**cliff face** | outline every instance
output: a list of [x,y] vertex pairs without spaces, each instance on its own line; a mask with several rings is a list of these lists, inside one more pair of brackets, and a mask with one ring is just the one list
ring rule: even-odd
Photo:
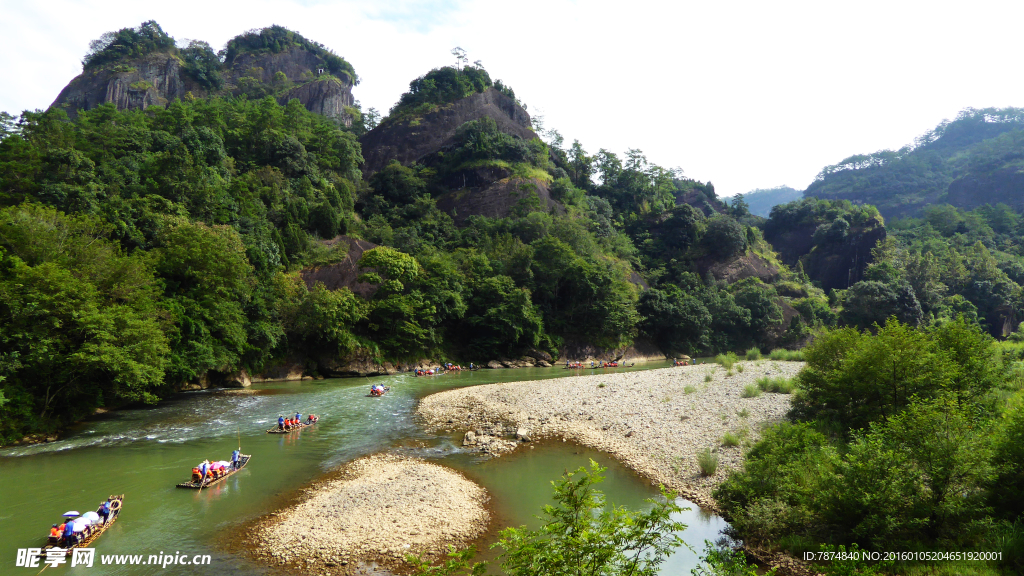
[[863,273],[872,260],[871,252],[879,240],[885,240],[886,230],[881,226],[867,228],[853,227],[842,241],[815,245],[813,238],[816,226],[812,224],[791,229],[780,235],[767,238],[784,262],[792,267],[801,262],[808,277],[819,282],[824,290],[847,288],[863,279]]
[[491,179],[478,182],[478,186],[462,188],[440,196],[437,200],[438,208],[451,214],[457,225],[461,225],[470,215],[480,215],[492,218],[501,218],[509,216],[539,201],[537,207],[560,214],[566,213],[564,206],[552,198],[546,183],[540,180],[511,177],[504,170],[479,169],[474,172],[487,172]]
[[[105,103],[114,103],[118,109],[145,109],[153,105],[165,105],[190,93],[197,98],[211,95],[205,88],[184,73],[182,61],[174,54],[156,53],[132,60],[122,61],[108,67],[85,71],[69,83],[60,93],[52,106],[64,108],[72,118],[81,110],[89,110]],[[279,87],[277,99],[283,104],[296,97],[309,111],[333,118],[351,127],[351,115],[344,109],[353,105],[352,86],[347,80],[320,75],[325,66],[318,56],[299,47],[294,47],[276,54],[242,54],[220,71],[226,84],[214,94],[226,95],[239,92],[239,78],[255,79],[268,86],[276,86],[278,72],[282,73],[293,86],[282,93]]]
[[949,185],[946,201],[951,204],[969,210],[987,204],[1004,203],[1017,209],[1024,208],[1024,172],[1005,168],[985,173],[975,174],[967,174],[955,180]]
[[419,118],[384,123],[360,138],[365,162],[363,168],[364,176],[368,177],[381,169],[394,158],[405,166],[414,163],[450,144],[457,129],[466,122],[486,117],[494,118],[499,130],[528,140],[537,136],[532,130],[528,113],[513,100],[495,89],[491,88],[482,93],[477,93],[444,106]]
[[65,108],[69,116],[74,117],[79,110],[89,110],[105,103],[114,103],[118,109],[144,109],[152,105],[164,105],[176,98],[182,98],[189,92],[198,97],[207,94],[200,86],[181,72],[181,61],[175,56],[164,53],[158,53],[108,68],[85,71],[69,83],[60,93],[52,106]]
[[301,276],[307,287],[311,288],[318,282],[322,283],[327,289],[336,290],[347,288],[357,295],[367,299],[371,298],[377,289],[378,285],[359,282],[358,278],[361,274],[372,270],[360,270],[358,262],[364,252],[378,246],[368,241],[342,236],[328,242],[328,244],[336,242],[344,242],[349,246],[346,258],[341,262],[325,266],[305,269],[301,270]]

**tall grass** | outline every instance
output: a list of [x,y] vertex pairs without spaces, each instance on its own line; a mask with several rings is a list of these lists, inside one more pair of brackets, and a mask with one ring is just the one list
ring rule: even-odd
[[734,447],[739,445],[741,440],[739,436],[731,432],[728,432],[724,434],[722,441],[722,445],[730,447]]
[[751,384],[746,385],[741,394],[741,398],[751,398],[761,396],[762,390],[757,385]]
[[714,359],[714,362],[720,365],[726,369],[730,370],[738,360],[738,356],[734,352],[729,352],[729,353],[717,355]]
[[746,360],[757,360],[761,359],[762,355],[760,350],[755,346],[747,350],[745,356]]
[[718,464],[718,456],[712,452],[710,448],[707,448],[697,455],[697,464],[702,476],[711,476],[715,474]]
[[782,361],[804,361],[804,356],[802,350],[788,350],[780,348],[776,348],[770,352],[769,357],[771,360]]
[[772,378],[766,376],[757,379],[756,383],[761,391],[775,393],[790,394],[797,388],[795,379],[782,377]]

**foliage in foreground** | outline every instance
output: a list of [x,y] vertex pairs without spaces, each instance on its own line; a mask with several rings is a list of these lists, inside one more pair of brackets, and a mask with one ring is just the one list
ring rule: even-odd
[[[664,491],[661,499],[650,500],[651,508],[646,511],[632,511],[609,505],[601,492],[593,487],[603,481],[602,468],[592,460],[589,469],[582,467],[553,483],[555,504],[545,506],[540,517],[545,523],[539,530],[506,527],[495,547],[502,548],[501,565],[504,573],[514,576],[532,576],[538,574],[554,574],[570,576],[597,575],[652,576],[658,573],[658,567],[683,543],[677,534],[687,526],[671,519],[671,515],[682,510],[675,502],[674,495]],[[472,563],[473,550],[451,551],[447,562],[432,568],[420,558],[413,556],[408,558],[421,575],[444,576],[455,574],[482,574],[485,569],[483,563]]]
[[825,333],[806,350],[809,365],[799,374],[800,387],[791,422],[769,428],[747,454],[743,469],[732,472],[714,494],[729,516],[736,535],[751,543],[794,553],[817,550],[818,542],[857,544],[868,550],[920,550],[967,549],[1003,552],[1002,560],[988,563],[992,570],[1021,570],[1024,560],[1014,547],[1019,545],[1024,504],[1024,413],[1020,409],[1024,392],[1014,368],[1001,364],[991,338],[962,318],[934,328],[915,329],[892,320],[874,334],[845,328]]

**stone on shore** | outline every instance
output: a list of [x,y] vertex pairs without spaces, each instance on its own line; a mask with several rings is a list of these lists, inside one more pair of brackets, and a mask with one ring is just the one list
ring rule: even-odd
[[[626,372],[610,372],[548,380],[485,385],[440,392],[422,399],[418,411],[430,430],[470,430],[463,444],[494,455],[513,450],[521,442],[546,438],[567,439],[611,454],[631,468],[705,508],[717,509],[711,493],[730,471],[742,465],[744,446],[726,447],[721,440],[727,431],[742,437],[746,446],[758,439],[762,426],[783,420],[792,400],[790,395],[765,392],[754,398],[743,398],[743,389],[763,376],[791,378],[804,366],[802,362],[742,361],[743,372],[730,373],[715,364]],[[709,477],[702,476],[696,462],[697,454],[707,448],[717,453],[719,461],[717,473]]]
[[254,532],[258,555],[271,558],[276,563],[309,566],[310,562],[324,566],[345,565],[351,562],[380,562],[397,567],[403,565],[405,554],[417,554],[435,558],[446,551],[448,545],[462,547],[485,531],[490,516],[484,506],[488,498],[485,490],[453,470],[417,459],[381,454],[356,460],[342,469],[340,478],[327,481],[308,490],[309,497],[297,504],[270,517]]

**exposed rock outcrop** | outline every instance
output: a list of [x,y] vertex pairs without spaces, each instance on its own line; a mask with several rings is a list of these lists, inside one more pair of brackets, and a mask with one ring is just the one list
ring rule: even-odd
[[817,246],[803,259],[805,271],[810,278],[820,282],[823,289],[827,291],[833,289],[844,289],[862,280],[864,272],[872,260],[871,252],[878,242],[886,238],[886,228],[880,226],[868,229],[851,228],[850,233],[842,242],[826,246]]
[[968,174],[955,180],[949,185],[946,201],[951,204],[966,210],[970,210],[986,204],[1004,203],[1017,209],[1024,208],[1024,172],[1011,169],[1002,169],[986,173],[976,174]]
[[723,261],[710,260],[700,266],[702,274],[710,272],[716,280],[724,280],[730,284],[749,277],[756,277],[767,283],[773,282],[780,274],[779,268],[760,255],[753,252],[747,252]]
[[191,92],[198,97],[206,94],[200,85],[182,74],[182,61],[175,56],[164,53],[155,53],[110,67],[85,71],[69,83],[60,93],[52,106],[64,108],[71,117],[77,115],[78,110],[89,110],[105,103],[114,103],[119,110],[131,109],[145,109],[153,105],[164,105]]
[[493,218],[502,218],[514,214],[518,209],[527,210],[531,204],[538,203],[540,208],[560,214],[566,213],[564,206],[552,198],[546,183],[538,179],[526,179],[514,177],[502,177],[479,189],[465,188],[448,193],[438,198],[437,202],[438,208],[451,214],[457,225],[461,225],[471,215],[481,215]]
[[372,270],[368,269],[362,270],[358,267],[358,262],[364,252],[378,246],[367,241],[345,236],[340,236],[327,242],[328,246],[342,241],[348,245],[348,253],[345,259],[338,263],[319,267],[302,269],[301,275],[308,288],[312,288],[317,282],[322,282],[327,289],[336,290],[347,288],[357,295],[367,299],[371,298],[378,288],[376,284],[363,283],[358,281],[360,275]]
[[802,262],[806,273],[811,279],[819,282],[824,290],[844,289],[863,279],[863,273],[872,260],[871,251],[879,240],[885,239],[886,233],[884,226],[862,227],[852,227],[842,241],[815,245],[813,237],[817,224],[793,227],[781,233],[766,238],[787,265],[796,266],[797,262]]
[[[176,55],[164,52],[118,62],[101,68],[86,70],[70,82],[60,93],[52,106],[64,108],[72,118],[81,110],[89,110],[105,103],[113,103],[120,110],[142,110],[154,105],[165,105],[177,99],[209,96],[210,92],[184,72],[183,63]],[[293,47],[276,54],[242,54],[222,70],[225,84],[216,94],[237,93],[240,78],[252,78],[276,89],[278,102],[284,104],[295,97],[309,110],[351,126],[352,118],[346,108],[354,105],[349,80],[323,75],[325,65],[319,57],[301,47]],[[277,85],[279,71],[284,75],[286,84]]]
[[491,88],[482,93],[477,93],[444,106],[419,118],[408,118],[393,122],[385,122],[360,138],[364,158],[363,173],[367,178],[387,165],[391,160],[396,159],[403,165],[408,165],[436,152],[450,143],[458,128],[466,122],[486,117],[494,119],[499,130],[529,140],[537,136],[532,130],[528,113],[511,98]]

